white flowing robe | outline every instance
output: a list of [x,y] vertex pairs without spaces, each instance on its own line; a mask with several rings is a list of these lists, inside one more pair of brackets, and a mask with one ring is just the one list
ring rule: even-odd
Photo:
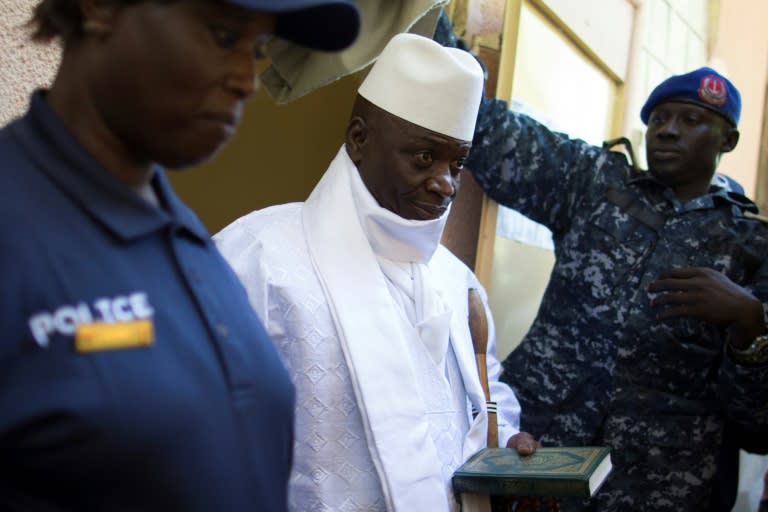
[[[428,350],[423,350],[417,330],[407,323],[380,265],[358,215],[358,207],[351,191],[358,173],[343,147],[307,201],[271,207],[243,216],[213,238],[244,284],[252,304],[279,349],[297,387],[297,402],[294,462],[289,492],[292,511],[332,510],[445,511],[457,508],[450,491],[450,475],[461,462],[485,446],[487,415],[468,326],[468,289],[477,287],[485,303],[486,294],[472,272],[443,246],[437,246],[426,264],[430,282],[447,312],[444,316],[449,343],[444,365],[445,379],[439,370],[429,370]],[[519,429],[519,405],[510,388],[498,381],[500,366],[494,355],[495,345],[493,324],[486,304],[489,321],[488,371],[492,397],[499,405],[499,439],[502,444]],[[446,453],[446,440],[455,435],[455,454]],[[407,233],[396,252],[408,253]],[[457,411],[466,421],[455,422]]]

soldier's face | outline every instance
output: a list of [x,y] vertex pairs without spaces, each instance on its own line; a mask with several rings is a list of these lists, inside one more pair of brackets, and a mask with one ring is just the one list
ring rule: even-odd
[[[674,189],[679,195],[692,197],[706,191],[717,166],[721,153],[730,151],[735,145],[738,135],[725,119],[716,113],[694,104],[682,102],[667,102],[657,106],[650,115],[646,135],[646,152],[649,169],[657,179]],[[736,135],[735,141],[730,135],[733,131]]]

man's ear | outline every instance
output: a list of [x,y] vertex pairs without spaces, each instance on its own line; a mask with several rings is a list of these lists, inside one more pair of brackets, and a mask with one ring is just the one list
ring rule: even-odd
[[362,159],[363,149],[368,139],[369,133],[369,128],[364,118],[360,116],[353,116],[348,125],[345,138],[345,143],[348,154],[351,160],[357,165]]
[[740,133],[736,128],[728,126],[726,129],[721,147],[720,149],[721,153],[726,153],[732,151],[736,146],[739,140]]
[[82,31],[85,35],[102,36],[111,32],[114,26],[114,23],[119,14],[120,8],[119,2],[112,0],[79,0],[83,21]]

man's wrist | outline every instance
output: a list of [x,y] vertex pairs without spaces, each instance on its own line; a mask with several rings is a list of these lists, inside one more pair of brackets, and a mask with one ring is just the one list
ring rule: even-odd
[[729,347],[738,350],[745,350],[752,346],[755,339],[768,332],[768,309],[766,309],[766,305],[756,298],[749,303],[749,307],[744,307],[742,316],[735,322],[730,327],[728,331],[728,341]]
[[728,354],[737,363],[747,366],[760,366],[768,364],[768,334],[764,333],[754,338],[751,343],[744,347],[735,347],[729,342],[727,345]]

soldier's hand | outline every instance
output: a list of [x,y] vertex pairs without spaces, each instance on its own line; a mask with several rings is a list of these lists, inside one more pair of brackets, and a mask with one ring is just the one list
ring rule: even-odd
[[515,449],[520,455],[527,456],[533,454],[540,444],[530,433],[524,432],[520,432],[510,437],[507,443],[507,448]]
[[722,273],[709,268],[699,267],[687,267],[671,270],[660,274],[658,278],[648,286],[648,292],[659,293],[652,301],[652,306],[658,308],[657,317],[661,319],[676,317],[693,317],[723,327],[731,327],[746,339],[751,339],[763,333],[765,329],[762,304],[751,292],[735,283]]

